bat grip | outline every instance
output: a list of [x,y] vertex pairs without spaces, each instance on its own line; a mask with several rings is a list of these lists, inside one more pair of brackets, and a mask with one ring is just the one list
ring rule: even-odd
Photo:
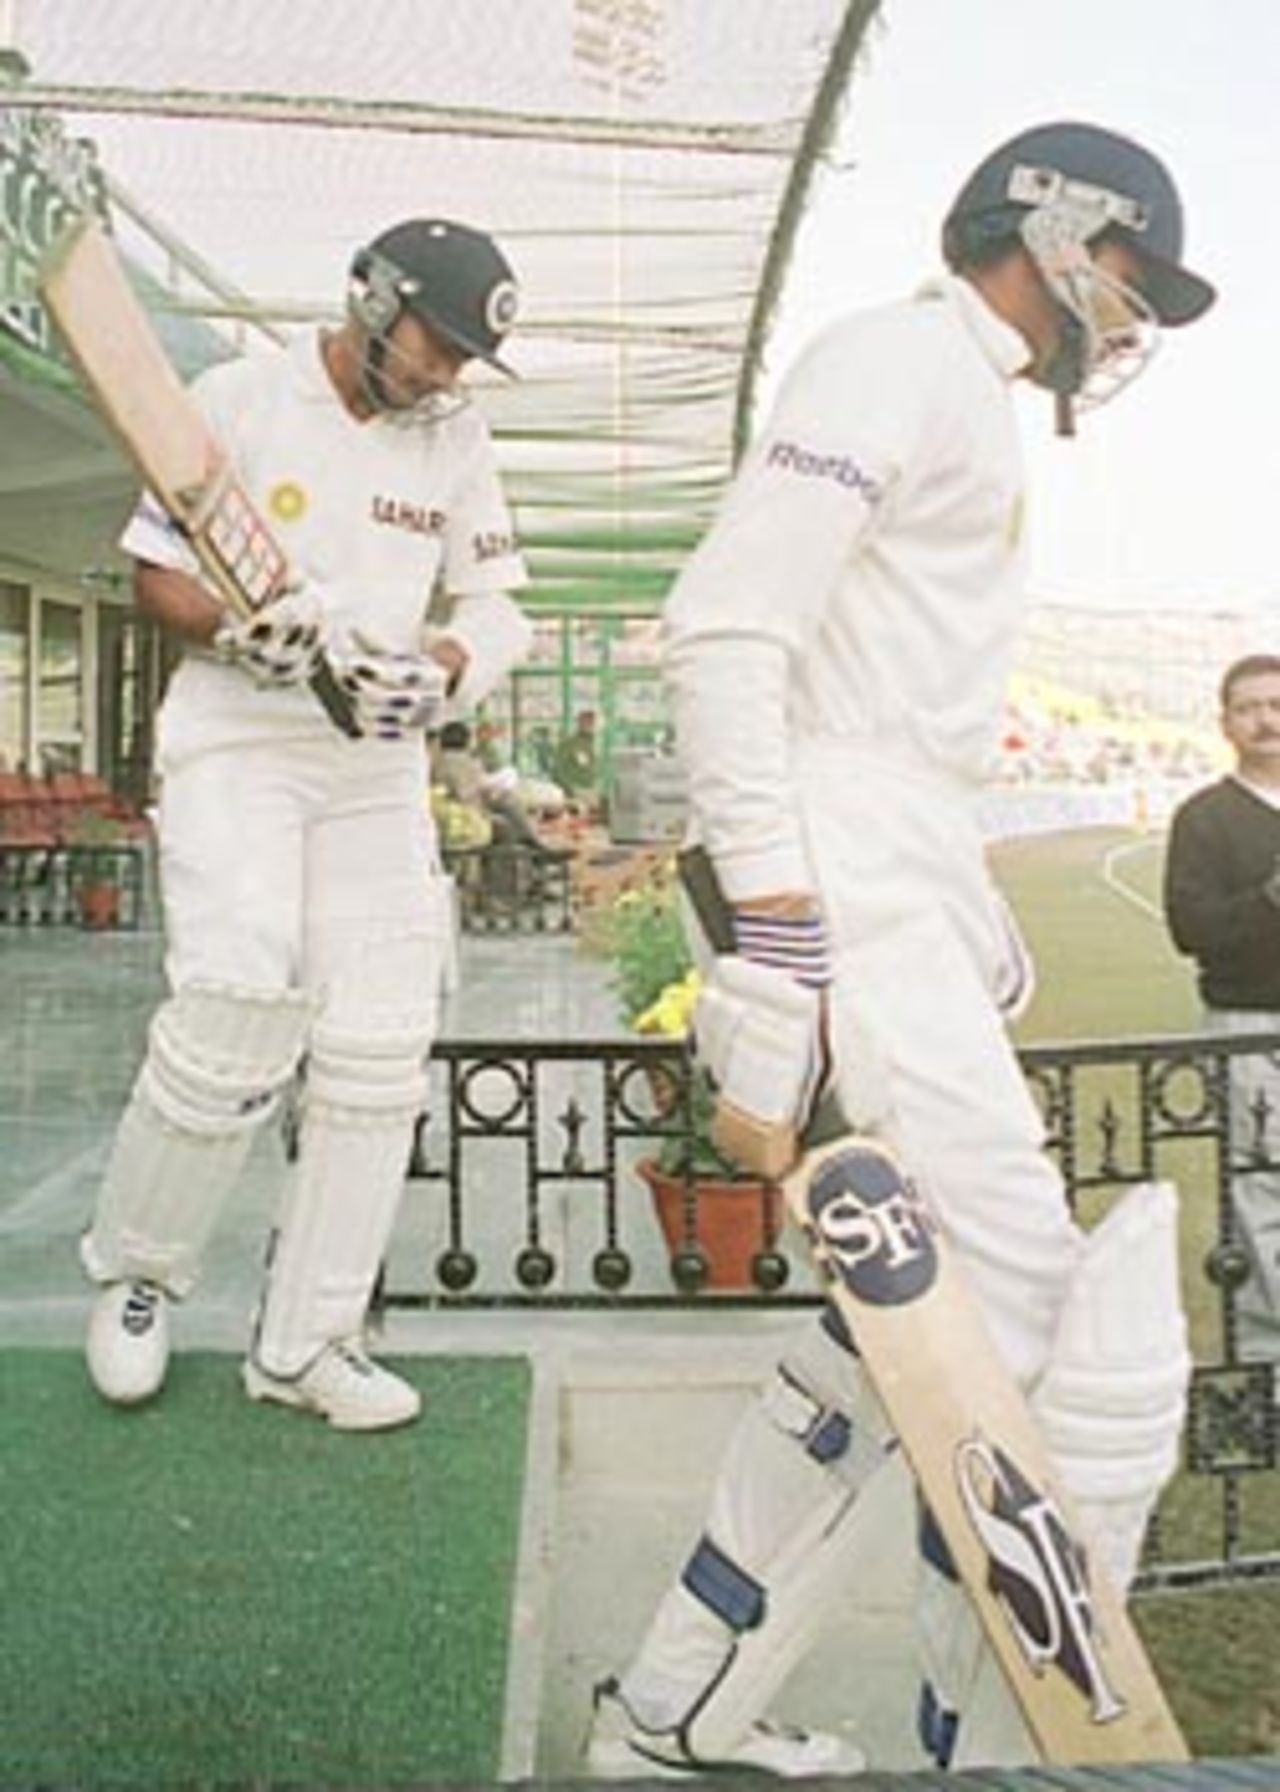
[[362,733],[352,702],[338,680],[329,661],[322,657],[309,681],[310,687],[336,727],[349,738],[360,738]]

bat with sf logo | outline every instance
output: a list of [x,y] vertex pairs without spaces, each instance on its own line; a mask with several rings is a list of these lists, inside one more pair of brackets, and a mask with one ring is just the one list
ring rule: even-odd
[[[1090,1561],[1035,1419],[995,1346],[954,1252],[920,1195],[888,1149],[852,1132],[830,1097],[806,1135],[806,1152],[782,1182],[789,1211],[811,1244],[820,1273],[880,1397],[1026,1723],[1047,1763],[1080,1764],[1186,1760],[1189,1752],[1120,1595]],[[680,856],[682,883],[713,950],[732,951],[732,918],[705,853],[695,847]]]
[[[77,218],[49,249],[38,274],[41,297],[101,416],[189,543],[209,584],[237,616],[252,617],[285,591],[291,578],[285,554],[244,490],[224,450],[216,443],[196,404],[171,365],[143,307],[130,284],[110,238],[97,219],[87,214]],[[323,657],[311,679],[311,688],[337,728],[349,736],[361,733],[349,698]]]

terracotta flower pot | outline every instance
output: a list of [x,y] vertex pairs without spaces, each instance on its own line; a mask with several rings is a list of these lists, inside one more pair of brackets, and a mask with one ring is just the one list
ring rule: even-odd
[[85,883],[75,892],[83,928],[94,930],[104,930],[116,927],[119,923],[121,896],[120,888],[115,883]]
[[642,1160],[635,1169],[650,1188],[658,1220],[671,1256],[698,1247],[707,1262],[706,1289],[749,1290],[757,1286],[752,1266],[759,1253],[775,1253],[783,1219],[783,1198],[777,1186],[758,1181],[695,1176],[690,1187],[682,1176],[664,1172],[653,1159]]

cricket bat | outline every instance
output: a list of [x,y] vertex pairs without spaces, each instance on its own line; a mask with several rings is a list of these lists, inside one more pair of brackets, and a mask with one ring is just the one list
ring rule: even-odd
[[[37,278],[41,297],[95,405],[138,471],[186,537],[207,580],[235,615],[250,618],[286,591],[291,573],[284,552],[238,479],[229,458],[215,439],[166,354],[101,222],[84,213],[50,246]],[[352,704],[324,658],[309,682],[335,726],[350,737],[360,735]]]
[[[847,1325],[1004,1674],[1046,1763],[1067,1764],[1186,1761],[1189,1753],[1123,1601],[1090,1560],[1027,1401],[995,1348],[959,1261],[925,1202],[884,1145],[854,1133],[829,1097],[806,1134],[806,1151],[782,1183],[789,1211],[809,1242],[826,1290]],[[700,848],[679,855],[681,880],[710,943],[722,951],[732,939],[732,912],[714,888],[714,869]]]

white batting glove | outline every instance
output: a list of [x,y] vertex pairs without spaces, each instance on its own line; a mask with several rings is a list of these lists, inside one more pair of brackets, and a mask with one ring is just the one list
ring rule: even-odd
[[395,741],[437,727],[442,719],[448,692],[448,675],[444,667],[430,655],[407,654],[386,649],[358,631],[353,632],[349,650],[331,656],[339,682],[349,697],[363,735]]
[[799,1154],[799,1135],[810,1114],[827,1073],[823,1025],[823,999],[820,990],[804,985],[785,972],[736,955],[717,957],[700,991],[693,1019],[694,1055],[717,1089],[712,1136],[718,1148],[745,1168],[773,1179],[785,1173]]
[[289,687],[307,683],[316,670],[323,653],[324,641],[322,604],[313,586],[303,585],[288,591],[249,618],[227,616],[214,635],[212,645],[217,658],[242,670],[261,687]]

